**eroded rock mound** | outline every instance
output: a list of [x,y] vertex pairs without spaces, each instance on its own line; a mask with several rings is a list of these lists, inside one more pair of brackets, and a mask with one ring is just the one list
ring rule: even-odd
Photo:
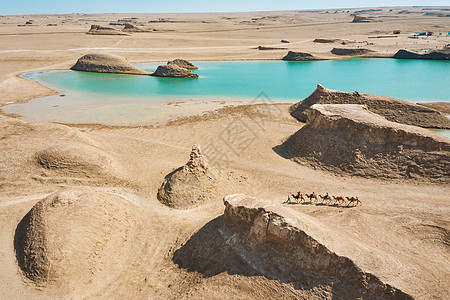
[[[263,201],[243,195],[231,195],[224,198],[225,210],[224,215],[208,223],[195,234],[188,242],[175,252],[173,259],[179,266],[192,271],[201,272],[206,278],[224,272],[247,276],[263,276],[269,279],[292,285],[297,290],[302,290],[313,299],[413,299],[408,295],[396,288],[382,282],[375,276],[362,270],[349,258],[338,255],[313,237],[304,228],[316,228],[317,224],[294,217],[299,225],[291,224],[284,215],[269,209]],[[327,231],[323,231],[324,235],[330,235]]]
[[329,39],[317,38],[316,40],[315,38],[313,42],[316,43],[334,43],[340,40],[336,39]]
[[124,29],[121,31],[128,32],[145,32],[145,31],[130,23],[124,23]]
[[91,27],[87,34],[96,35],[128,35],[128,34],[115,29],[115,28],[105,26],[97,25],[91,25]]
[[111,156],[96,148],[91,146],[79,144],[64,144],[66,145],[55,146],[39,151],[36,155],[36,161],[38,165],[45,169],[55,171],[67,175],[87,175],[91,176],[96,175],[111,175],[115,172],[117,168],[116,164],[113,165],[113,160]]
[[376,22],[378,21],[379,23],[379,20],[377,20],[373,17],[369,17],[365,16],[355,15],[353,20],[352,23],[365,23]]
[[95,288],[99,289],[117,279],[127,262],[127,254],[132,246],[131,243],[136,233],[136,226],[138,219],[138,215],[129,202],[117,195],[93,189],[81,188],[83,189],[68,189],[57,192],[36,203],[26,216],[22,220],[16,229],[15,242],[15,248],[19,264],[26,277],[39,285],[61,289],[71,293],[85,292],[89,288]]
[[408,50],[400,49],[394,56],[394,58],[401,59],[418,59],[439,60],[450,60],[450,48],[443,48],[445,49],[434,50],[424,53],[419,53]]
[[423,128],[401,124],[389,121],[379,115],[369,112],[363,105],[347,104],[314,104],[308,112],[308,123],[304,126],[281,145],[282,153],[287,158],[313,166],[319,166],[334,171],[343,171],[352,175],[368,177],[395,178],[415,178],[427,181],[450,182],[450,139]]
[[434,109],[448,115],[450,115],[450,102],[424,102],[422,103],[416,103],[419,105]]
[[309,61],[320,60],[311,54],[303,52],[299,52],[289,51],[287,55],[283,57],[283,60],[288,61]]
[[199,68],[190,62],[190,61],[182,59],[176,59],[171,61],[170,61],[166,64],[174,64],[182,68],[184,68],[190,70],[194,69],[198,69]]
[[91,72],[103,73],[127,74],[132,75],[150,75],[150,73],[140,69],[134,66],[124,58],[116,55],[108,54],[87,54],[78,59],[75,65],[71,67],[71,70]]
[[256,49],[264,51],[265,50],[284,50],[288,48],[274,47],[262,46],[258,46]]
[[156,70],[152,75],[152,76],[161,77],[166,77],[185,78],[199,78],[198,74],[193,73],[192,71],[185,68],[183,68],[175,64],[168,64],[166,65],[159,66]]
[[446,129],[450,128],[450,120],[443,114],[437,110],[419,105],[403,100],[390,97],[354,92],[349,93],[325,88],[319,84],[314,92],[308,97],[290,107],[291,116],[302,122],[306,122],[307,117],[306,110],[315,104],[361,104],[366,105],[369,110],[380,115],[385,117],[387,120],[400,123],[428,128],[437,128]]
[[215,185],[213,176],[210,171],[207,158],[201,154],[200,146],[194,145],[191,152],[189,161],[184,166],[177,169],[167,175],[162,185],[158,191],[157,197],[160,202],[170,207],[179,208],[187,208],[202,202],[212,197],[215,191]]
[[356,56],[361,55],[372,53],[375,51],[363,48],[333,48],[330,52],[336,55],[337,55]]

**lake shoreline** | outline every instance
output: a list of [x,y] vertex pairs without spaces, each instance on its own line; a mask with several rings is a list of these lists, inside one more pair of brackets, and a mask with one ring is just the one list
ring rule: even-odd
[[[415,74],[414,70],[419,69],[432,75],[431,83],[437,87],[446,86],[440,83],[445,77],[447,62],[433,61],[399,61],[390,59],[350,58],[343,60],[326,60],[310,62],[296,62],[273,60],[219,61],[194,61],[201,68],[195,72],[200,75],[200,79],[159,79],[142,75],[108,74],[92,72],[80,72],[61,69],[21,73],[21,78],[30,80],[49,89],[58,95],[28,100],[28,104],[11,104],[1,107],[5,114],[11,113],[24,116],[27,121],[48,121],[71,124],[92,123],[92,121],[78,121],[72,117],[68,119],[60,115],[57,119],[39,118],[39,110],[47,115],[56,105],[67,111],[97,104],[105,108],[104,113],[100,110],[94,114],[108,114],[113,113],[107,105],[111,103],[122,102],[129,107],[141,112],[151,107],[139,109],[139,105],[161,105],[173,103],[171,116],[164,120],[159,116],[152,122],[128,119],[131,124],[126,124],[121,121],[104,125],[127,126],[153,125],[156,121],[166,123],[180,117],[203,114],[210,110],[215,110],[228,105],[238,105],[235,101],[245,104],[261,101],[281,103],[294,103],[306,98],[315,86],[319,83],[331,88],[349,92],[355,91],[377,95],[392,96],[414,103],[431,103],[449,101],[440,97],[447,94],[445,88],[433,89],[434,95],[419,87],[423,85],[419,74]],[[155,69],[160,62],[133,63],[140,68],[149,72]],[[189,110],[177,116],[175,111],[180,111],[182,106]],[[33,118],[27,113],[26,105],[33,109]],[[392,85],[394,78],[404,77],[396,85]],[[367,68],[371,70],[370,75],[360,76]],[[192,111],[194,102],[199,104],[197,112]],[[246,80],[247,84],[243,87],[240,80]],[[385,75],[390,68],[396,71]],[[80,103],[77,107],[72,107],[75,102]],[[79,102],[77,98],[83,97],[83,101]],[[375,79],[377,84],[372,84]]]

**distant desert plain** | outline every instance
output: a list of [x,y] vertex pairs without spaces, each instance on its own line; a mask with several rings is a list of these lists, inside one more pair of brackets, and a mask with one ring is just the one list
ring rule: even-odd
[[[307,125],[291,116],[293,103],[225,107],[205,114],[180,118],[158,126],[106,126],[102,124],[66,124],[25,122],[17,115],[0,113],[0,299],[423,299],[449,299],[450,288],[450,140],[426,129],[397,123],[356,106],[331,107],[324,104],[314,105]],[[69,70],[82,55],[93,53],[120,55],[131,62],[165,62],[178,58],[194,61],[247,60],[280,60],[290,51],[306,52],[323,59],[344,59],[352,56],[331,54],[333,48],[363,48],[372,50],[368,57],[391,57],[400,49],[418,50],[441,49],[450,43],[450,7],[385,7],[379,8],[227,13],[7,15],[0,16],[0,107],[60,93],[19,75],[26,73],[49,70]],[[366,129],[373,134],[373,140],[385,139],[387,152],[373,155],[356,135]],[[112,28],[112,34],[87,34],[93,24]],[[315,98],[334,97],[336,93],[318,85]],[[442,115],[449,114],[447,103],[433,105]],[[414,32],[433,32],[432,36],[411,38]],[[327,193],[345,198],[320,199]],[[363,21],[353,22],[355,15],[364,17]],[[299,190],[304,199],[294,200]],[[350,128],[354,137],[342,133]],[[339,156],[345,157],[351,163],[341,162]],[[312,154],[306,158],[299,155],[306,152]],[[317,199],[305,197],[313,192]]]

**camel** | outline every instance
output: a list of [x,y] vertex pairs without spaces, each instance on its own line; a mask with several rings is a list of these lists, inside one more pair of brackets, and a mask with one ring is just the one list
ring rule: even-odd
[[300,203],[300,200],[305,201],[305,199],[301,193],[302,192],[297,192],[297,194],[296,195],[292,194],[290,195],[297,201],[295,202]]
[[349,205],[351,203],[355,203],[355,206],[359,204],[358,203],[361,205],[362,205],[361,201],[357,198],[359,197],[346,197],[346,198],[349,202],[348,201]]
[[291,200],[291,196],[294,200],[295,198],[296,203],[300,203],[300,200],[305,201],[305,199],[301,193],[299,192],[296,193],[298,194],[294,194],[288,195],[288,196],[287,200],[284,202],[282,203],[292,203]]
[[315,199],[316,202],[318,200],[316,194],[314,192],[311,194],[306,194],[307,198],[308,197],[311,202],[313,198],[314,199]]
[[330,196],[328,195],[324,195],[326,196],[319,195],[319,196],[322,200],[322,202],[326,200],[327,201],[332,200]]
[[342,205],[345,201],[344,197],[340,196],[332,196],[332,197],[336,204],[337,203],[342,203]]

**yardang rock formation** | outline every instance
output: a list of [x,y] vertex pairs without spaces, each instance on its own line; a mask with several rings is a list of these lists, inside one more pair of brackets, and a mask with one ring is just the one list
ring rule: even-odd
[[209,169],[209,166],[207,158],[201,154],[200,146],[196,145],[193,145],[189,161],[183,166],[177,169],[166,176],[163,183],[158,191],[157,197],[160,202],[170,207],[181,208],[181,209],[190,207],[202,202],[212,197],[215,191],[215,185],[214,178]]
[[418,59],[439,60],[450,60],[450,49],[449,47],[437,50],[433,50],[425,53],[419,53],[408,50],[400,49],[394,56],[394,58],[401,59]]
[[363,94],[355,91],[350,93],[325,88],[319,84],[314,92],[308,97],[290,107],[291,116],[304,123],[307,119],[306,110],[315,104],[361,104],[366,106],[369,110],[386,118],[387,120],[400,123],[428,128],[450,129],[450,120],[443,114],[435,109],[429,108],[396,98],[369,94]]
[[96,35],[130,35],[126,33],[125,33],[115,29],[115,28],[105,26],[97,25],[91,25],[91,27],[87,34]]
[[322,228],[305,215],[291,215],[290,211],[269,206],[265,201],[241,194],[226,196],[224,200],[225,210],[223,215],[211,221],[202,228],[175,253],[173,259],[178,265],[191,271],[199,272],[208,278],[223,272],[247,276],[263,276],[269,279],[291,284],[298,290],[302,290],[312,299],[332,298],[341,299],[413,299],[408,295],[394,287],[383,282],[375,276],[362,270],[350,258],[337,254],[328,245],[337,238],[326,228]]
[[140,69],[134,66],[124,58],[116,55],[108,54],[87,54],[78,59],[75,65],[71,67],[71,70],[90,72],[103,73],[127,74],[132,75],[150,75],[150,73]]
[[368,54],[374,52],[374,51],[368,49],[362,48],[333,48],[331,51],[332,54],[346,56],[356,56]]
[[152,76],[161,77],[165,77],[184,78],[198,78],[199,76],[191,71],[176,64],[172,63],[169,64],[160,66],[159,65],[157,69],[156,70],[152,75]]
[[166,64],[174,64],[178,66],[189,70],[197,69],[199,68],[190,62],[190,61],[182,59],[176,59],[171,61],[170,61]]
[[338,172],[342,171],[352,175],[383,178],[414,178],[426,181],[443,182],[450,182],[450,139],[423,128],[392,122],[377,114],[370,112],[362,105],[350,104],[315,104],[308,111],[308,123],[283,143],[278,152],[285,157],[301,163],[313,166],[320,166],[329,170]]
[[288,61],[310,61],[321,60],[311,54],[303,52],[299,52],[289,51],[287,55],[283,57],[283,60]]

